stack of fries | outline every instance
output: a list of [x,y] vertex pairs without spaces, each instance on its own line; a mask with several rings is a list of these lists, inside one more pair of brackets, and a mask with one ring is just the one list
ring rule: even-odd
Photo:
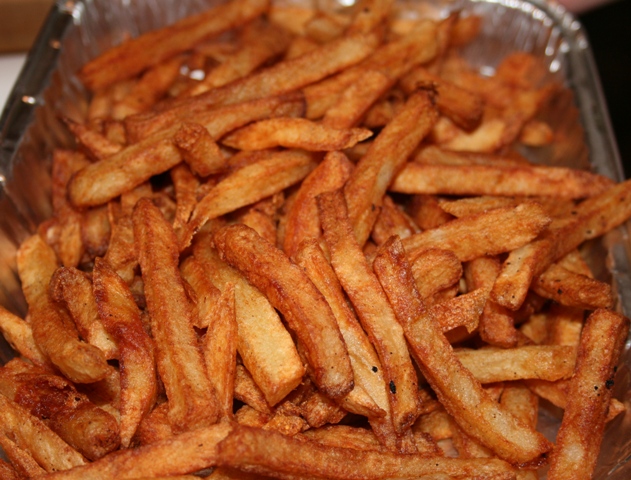
[[[0,369],[0,445],[11,463],[0,461],[1,478],[103,479],[176,477],[203,471],[211,478],[361,479],[414,478],[536,479],[546,468],[549,480],[592,477],[606,423],[625,410],[611,392],[630,322],[616,311],[611,285],[595,278],[582,250],[584,243],[624,223],[631,215],[631,182],[617,184],[591,172],[532,164],[517,151],[553,145],[557,134],[540,114],[562,89],[534,56],[519,51],[504,58],[491,78],[480,75],[465,63],[457,51],[477,37],[481,19],[456,12],[441,21],[399,15],[401,7],[388,0],[360,0],[356,5],[333,11],[270,5],[267,0],[234,0],[122,44],[86,64],[78,75],[93,94],[84,122],[66,120],[79,147],[53,152],[53,217],[22,243],[16,259],[29,314],[23,319],[0,307],[0,329],[17,356]],[[536,429],[541,398],[564,411],[557,439],[548,440]]]

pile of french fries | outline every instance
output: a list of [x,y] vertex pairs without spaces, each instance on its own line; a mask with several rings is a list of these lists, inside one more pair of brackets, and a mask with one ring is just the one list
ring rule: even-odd
[[[364,479],[415,478],[536,479],[545,470],[549,480],[592,478],[606,424],[625,409],[612,395],[616,370],[630,322],[615,310],[615,296],[609,283],[594,277],[583,246],[631,217],[631,182],[617,183],[591,172],[532,164],[517,152],[554,145],[556,133],[540,114],[562,89],[535,56],[518,51],[502,60],[491,78],[470,69],[458,52],[478,35],[481,19],[458,11],[439,21],[402,13],[391,0],[368,0],[334,11],[272,5],[266,0],[234,0],[115,47],[85,65],[78,75],[93,94],[84,121],[66,120],[77,141],[76,150],[58,149],[53,154],[53,217],[22,243],[16,261],[29,312],[24,319],[0,307],[0,329],[17,356],[0,369],[0,445],[11,463],[0,461],[1,478],[118,479],[202,476],[212,479]],[[564,411],[556,439],[547,439],[536,429],[541,400]]]

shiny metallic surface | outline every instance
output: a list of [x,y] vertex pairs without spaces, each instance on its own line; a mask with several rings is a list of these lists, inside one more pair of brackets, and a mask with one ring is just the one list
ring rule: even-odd
[[[59,0],[51,11],[0,118],[0,304],[23,317],[26,313],[26,305],[21,292],[15,264],[15,252],[20,242],[35,231],[38,224],[51,215],[50,192],[50,161],[53,148],[73,146],[73,140],[63,125],[62,117],[81,121],[85,116],[88,94],[74,74],[86,61],[126,38],[166,24],[211,5],[211,0],[181,0],[177,2],[161,2],[154,0]],[[491,73],[504,55],[517,50],[530,51],[544,60],[551,77],[569,88],[543,116],[557,130],[559,141],[550,147],[524,150],[524,154],[534,162],[590,169],[619,181],[624,178],[593,59],[585,33],[579,23],[559,5],[541,0],[430,0],[426,2],[401,0],[398,5],[404,17],[429,15],[438,19],[454,9],[482,16],[484,20],[481,37],[464,49],[464,57],[482,73]],[[628,229],[626,225],[588,248],[595,259],[606,265],[598,275],[611,281],[618,298],[617,308],[631,317],[631,273]],[[627,461],[631,456],[631,413],[612,421],[608,428],[595,478],[617,480],[631,477],[631,467]],[[625,367],[620,370],[615,388],[618,397],[631,407],[631,355],[628,347],[624,355]],[[559,415],[545,410],[539,426],[552,439],[559,424]],[[13,354],[4,341],[0,346],[0,361],[5,362]],[[348,0],[327,0],[320,3],[332,6],[348,4]]]

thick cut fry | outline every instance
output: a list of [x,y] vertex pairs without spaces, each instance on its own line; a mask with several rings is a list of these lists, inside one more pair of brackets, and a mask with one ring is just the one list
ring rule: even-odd
[[331,254],[331,263],[340,282],[350,299],[361,323],[375,348],[384,370],[384,379],[387,385],[395,430],[400,434],[412,425],[419,413],[418,388],[418,379],[414,370],[401,328],[384,293],[354,237],[341,190],[317,196],[319,213],[325,240]]
[[48,284],[58,266],[55,252],[37,235],[33,235],[22,244],[17,255],[18,269],[23,289],[29,308],[33,337],[42,351],[61,372],[73,381],[80,383],[90,383],[103,379],[110,368],[103,354],[98,348],[79,340],[75,329],[65,312],[51,301],[48,292]]
[[476,350],[460,349],[455,352],[458,359],[473,375],[479,381],[484,384],[497,382],[528,379],[537,379],[554,381],[570,377],[574,368],[574,352],[572,346],[525,346],[507,349],[492,348],[490,347]]
[[287,215],[283,248],[286,254],[292,258],[302,242],[306,240],[313,240],[319,238],[321,230],[315,197],[321,193],[341,188],[349,176],[353,168],[352,164],[342,152],[329,152],[324,159],[302,182]]
[[0,447],[11,464],[0,461],[0,477],[4,480],[21,480],[24,478],[30,478],[46,474],[46,472],[34,459],[30,453],[20,447],[8,437],[0,433]]
[[[104,203],[129,190],[143,183],[153,176],[164,172],[181,162],[182,156],[171,138],[177,133],[180,123],[176,122],[165,130],[157,132],[150,136],[143,136],[142,140],[125,148],[118,153],[101,161],[88,165],[74,176],[68,187],[70,202],[76,206],[94,206]],[[302,105],[302,98],[295,96],[271,98],[216,109],[185,120],[201,124],[207,129],[212,138],[219,138],[228,132],[255,120],[278,115],[286,115]]]
[[17,352],[37,365],[44,365],[49,362],[33,339],[33,333],[30,324],[10,312],[0,305],[0,332],[12,348]]
[[421,455],[405,455],[383,452],[326,446],[316,442],[294,439],[266,430],[243,426],[236,426],[228,436],[218,446],[219,465],[238,468],[250,473],[269,474],[276,472],[291,476],[307,476],[312,478],[361,479],[412,478],[427,475],[444,474],[452,478],[464,478],[475,476],[481,479],[487,478],[497,480],[514,478],[514,471],[510,465],[498,459],[472,459],[468,460],[425,456]]
[[224,288],[216,305],[216,316],[209,324],[204,343],[203,350],[206,365],[209,377],[219,404],[220,411],[223,418],[232,418],[237,348],[237,326],[235,310],[235,285],[230,283]]
[[352,147],[357,143],[366,139],[373,134],[370,130],[358,128],[339,129],[302,118],[276,118],[274,119],[262,120],[242,128],[228,135],[221,140],[223,144],[236,149],[245,150],[259,150],[281,146],[289,148],[295,148],[310,151],[326,151],[341,150]]
[[347,350],[335,318],[326,300],[300,268],[291,262],[287,256],[257,235],[255,231],[243,225],[235,225],[220,229],[214,236],[216,247],[225,260],[243,273],[249,281],[262,291],[282,314],[304,349],[312,370],[315,382],[323,393],[334,398],[341,398],[353,388],[353,374]]
[[438,248],[430,248],[417,255],[411,266],[411,270],[414,277],[416,286],[421,298],[427,303],[432,303],[433,296],[442,290],[452,286],[458,282],[462,275],[463,271],[462,265],[459,259],[449,250],[445,250]]
[[219,415],[217,401],[213,393],[192,324],[191,313],[181,277],[178,268],[178,253],[177,244],[173,230],[156,207],[147,199],[141,199],[134,208],[133,217],[135,243],[141,268],[148,311],[151,319],[151,329],[155,344],[158,371],[165,387],[169,404],[169,418],[176,432],[209,425],[217,421]]
[[170,476],[196,472],[217,464],[217,444],[226,437],[232,427],[227,423],[222,422],[211,426],[199,428],[189,432],[167,438],[152,444],[133,449],[124,450],[111,457],[107,457],[81,467],[50,475],[50,480],[106,480],[133,479],[145,477]]
[[413,262],[417,252],[433,247],[450,250],[462,261],[468,261],[484,255],[494,255],[516,249],[535,238],[549,223],[550,219],[539,204],[533,203],[525,203],[513,208],[500,208],[484,213],[454,220],[439,227],[416,234],[403,240],[406,249]]
[[341,404],[349,411],[369,417],[383,416],[388,409],[388,399],[379,358],[347,302],[339,282],[320,247],[315,241],[302,243],[295,256],[295,260],[303,269],[328,302],[335,316],[348,350],[354,375],[354,388],[345,398],[341,400]]
[[517,166],[509,166],[469,165],[465,166],[451,165],[433,165],[408,162],[394,180],[390,189],[398,193],[417,194],[484,195],[512,196],[516,195],[529,196],[549,196],[573,199],[589,197],[601,193],[611,185],[611,181],[604,177],[585,171],[559,167],[521,165]]
[[237,364],[235,372],[234,389],[234,398],[242,402],[260,412],[267,414],[271,414],[271,410],[263,393],[254,381],[249,371],[242,364]]
[[462,430],[502,458],[514,464],[538,464],[542,461],[541,456],[551,448],[551,444],[531,427],[516,419],[493,400],[457,358],[448,342],[434,323],[426,316],[424,307],[415,289],[414,284],[401,242],[395,238],[381,248],[381,253],[375,260],[374,267],[405,331],[406,338],[421,370],[443,406],[454,418]]
[[105,328],[117,344],[120,353],[119,358],[121,387],[120,402],[121,445],[128,447],[142,418],[147,414],[153,405],[157,391],[157,383],[153,342],[144,329],[141,321],[140,312],[127,285],[111,268],[103,259],[96,259],[95,266],[93,271],[94,291],[99,314]]
[[132,77],[147,68],[186,50],[205,38],[222,33],[238,25],[243,24],[261,14],[269,7],[268,0],[236,0],[219,6],[194,16],[188,17],[168,27],[150,32],[109,50],[85,65],[79,74],[84,84],[91,90],[101,89],[122,80]]
[[376,220],[371,233],[371,239],[378,245],[383,244],[391,235],[397,235],[401,238],[406,238],[411,235],[420,231],[411,218],[408,217],[402,209],[397,206],[389,195],[384,196],[382,208]]
[[27,410],[13,402],[3,395],[0,395],[0,435],[5,435],[12,439],[18,447],[30,453],[38,464],[48,472],[64,470],[87,463],[84,457],[66,443],[40,420],[29,414]]
[[410,96],[405,106],[374,140],[366,154],[358,164],[344,188],[344,193],[348,207],[349,217],[359,245],[363,246],[369,236],[383,200],[383,196],[392,180],[400,170],[407,158],[429,131],[436,119],[436,113],[430,94],[424,90]]
[[568,401],[557,437],[556,446],[551,455],[548,477],[552,480],[569,479],[587,479],[592,477],[604,431],[607,410],[612,393],[618,361],[626,339],[629,328],[629,320],[621,315],[612,311],[601,309],[591,314],[587,319],[582,335],[574,375],[568,385]]
[[235,287],[237,329],[239,338],[238,350],[244,364],[263,393],[269,405],[275,405],[300,384],[305,370],[291,337],[267,298],[238,272],[220,259],[212,244],[212,239],[208,236],[197,237],[194,247],[194,258],[201,263],[209,280],[220,290],[225,289],[227,283],[233,283]]
[[92,283],[86,274],[73,267],[61,267],[55,271],[50,283],[50,294],[53,299],[63,304],[71,315],[79,333],[84,340],[100,349],[108,360],[118,358],[118,348],[114,341],[108,334],[101,322],[92,290]]
[[189,257],[180,265],[180,270],[183,278],[193,290],[195,299],[193,307],[194,312],[193,321],[194,326],[198,328],[207,328],[213,317],[215,312],[216,304],[222,292],[213,283],[208,281],[207,274],[201,263],[194,257]]
[[182,249],[188,246],[193,236],[207,221],[272,195],[296,183],[308,175],[318,165],[311,153],[300,151],[289,150],[287,151],[266,153],[262,160],[237,170],[216,185],[198,204],[194,210],[189,223],[179,245]]
[[66,124],[76,138],[88,151],[97,160],[105,158],[114,154],[121,150],[122,146],[107,139],[104,135],[87,125],[74,122],[69,119],[65,119]]
[[374,51],[378,42],[378,35],[371,33],[366,35],[360,34],[340,38],[300,57],[280,62],[271,67],[232,83],[197,96],[179,101],[166,110],[157,114],[140,115],[129,118],[127,124],[131,129],[133,138],[142,138],[149,132],[154,132],[166,127],[174,121],[192,114],[206,111],[212,106],[235,104],[252,100],[275,96],[294,91],[344,69],[361,61]]

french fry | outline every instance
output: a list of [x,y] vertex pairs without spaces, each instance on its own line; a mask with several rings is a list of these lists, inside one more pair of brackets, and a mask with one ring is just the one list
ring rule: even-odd
[[34,340],[31,326],[27,322],[0,306],[0,331],[6,340],[14,350],[37,365],[45,365],[49,362]]
[[49,288],[51,297],[56,301],[64,305],[70,314],[79,333],[85,341],[101,350],[107,359],[115,359],[119,357],[117,345],[107,332],[100,319],[92,289],[92,283],[86,274],[72,267],[61,267],[55,271],[51,279]]
[[189,245],[192,237],[207,221],[233,211],[241,207],[255,202],[280,191],[296,183],[308,175],[317,165],[315,160],[310,153],[301,151],[288,150],[280,152],[266,152],[262,160],[237,170],[215,186],[196,206],[186,229],[183,233],[180,243],[182,249]]
[[69,469],[75,466],[86,464],[84,457],[66,443],[40,420],[28,413],[28,411],[3,395],[0,395],[0,434],[12,438],[16,446],[30,453],[38,464],[47,472],[51,472]]
[[235,284],[228,283],[223,290],[216,304],[216,316],[209,324],[204,342],[203,351],[208,374],[210,380],[219,404],[220,413],[222,418],[232,418],[237,348],[237,324],[235,310]]
[[462,261],[467,261],[485,255],[494,255],[513,250],[526,244],[533,239],[549,224],[550,220],[538,203],[525,203],[513,208],[500,208],[483,213],[455,220],[433,229],[416,234],[403,240],[408,255],[414,260],[416,253],[432,247],[451,250]]
[[210,383],[192,324],[191,314],[178,267],[178,251],[174,232],[157,208],[147,199],[142,199],[137,203],[133,214],[134,236],[144,283],[147,306],[151,320],[151,329],[155,344],[157,368],[165,388],[169,403],[169,418],[175,431],[179,432],[213,424],[218,420],[219,414],[217,400],[213,395]]
[[180,266],[180,270],[182,277],[193,290],[195,299],[193,308],[194,312],[193,321],[193,325],[198,328],[207,328],[215,312],[216,304],[222,292],[208,280],[203,265],[194,257],[192,256],[185,259]]
[[463,270],[461,263],[454,253],[449,250],[445,250],[438,248],[429,248],[416,256],[414,261],[411,265],[411,269],[417,289],[422,300],[427,303],[434,303],[433,298],[437,293],[456,284],[462,276]]
[[311,366],[315,381],[322,392],[334,398],[341,398],[351,390],[353,385],[353,374],[347,350],[335,318],[325,299],[301,269],[291,262],[282,252],[263,240],[250,227],[235,225],[220,229],[214,236],[215,245],[223,258],[243,273],[249,281],[266,294],[272,304],[282,313],[304,349]]
[[241,364],[237,364],[235,372],[234,389],[234,398],[242,402],[256,410],[266,414],[271,414],[271,409],[267,402],[263,393],[253,380],[252,376],[246,368]]
[[303,180],[287,214],[283,249],[288,256],[292,257],[298,249],[300,244],[304,241],[317,239],[320,235],[320,224],[317,212],[316,196],[325,191],[329,191],[341,188],[353,169],[353,165],[342,152],[329,152],[321,163]]
[[421,231],[405,213],[404,211],[397,206],[390,196],[386,195],[384,198],[382,208],[376,220],[371,233],[371,239],[378,245],[383,244],[391,235],[397,235],[401,238],[405,238]]
[[81,220],[81,239],[85,250],[85,254],[89,259],[93,259],[98,256],[102,256],[106,253],[109,243],[111,232],[111,226],[109,222],[107,206],[104,205],[99,207],[89,209],[82,213]]
[[98,479],[102,480],[111,479],[132,479],[145,477],[178,475],[195,472],[216,465],[217,461],[217,444],[226,437],[232,427],[227,423],[222,422],[217,424],[200,428],[164,439],[160,441],[134,449],[129,449],[80,467],[50,475],[51,480]]
[[150,32],[107,51],[84,66],[80,72],[80,76],[85,85],[92,90],[102,89],[118,81],[132,77],[145,69],[186,50],[205,38],[222,33],[240,24],[245,23],[264,12],[268,5],[267,0],[240,0],[221,5],[200,14],[186,18],[167,28]]
[[69,119],[65,119],[65,123],[77,139],[90,153],[95,159],[99,160],[107,157],[119,152],[123,146],[119,144],[112,142],[99,132],[95,130],[88,125],[80,124]]
[[276,118],[256,122],[231,133],[222,139],[223,144],[236,149],[245,150],[259,150],[281,146],[289,148],[295,148],[310,151],[324,151],[341,150],[352,147],[357,143],[371,136],[372,132],[366,129],[355,128],[341,129],[330,127],[323,123],[317,123],[301,118]]
[[175,135],[174,142],[182,154],[182,158],[188,165],[194,173],[202,177],[224,170],[227,162],[218,145],[204,126],[198,123],[192,123],[184,122]]
[[581,339],[574,375],[568,384],[568,401],[556,442],[556,448],[552,451],[548,476],[553,480],[565,478],[590,478],[594,470],[601,441],[603,437],[607,409],[611,398],[617,364],[623,345],[626,340],[629,327],[629,320],[621,315],[611,311],[598,309],[588,317]]
[[128,447],[139,423],[152,407],[157,393],[157,384],[153,342],[144,329],[140,317],[140,312],[134,301],[128,286],[103,259],[96,259],[93,272],[94,292],[99,315],[107,332],[112,336],[119,350],[120,380],[121,384],[120,401],[120,417],[121,443],[123,447]]
[[454,217],[441,208],[438,198],[432,195],[413,195],[408,207],[408,211],[411,217],[421,230],[428,230],[439,226],[453,219]]
[[281,322],[280,318],[266,297],[246,280],[239,272],[222,261],[212,244],[212,239],[208,236],[198,236],[193,247],[195,259],[200,262],[211,282],[222,291],[228,283],[235,283],[237,329],[239,337],[238,351],[245,366],[252,375],[256,384],[262,391],[268,404],[274,406],[299,384],[305,371],[290,335]]
[[383,291],[366,260],[354,236],[342,192],[338,190],[334,192],[324,193],[317,197],[320,219],[326,244],[331,254],[331,264],[351,302],[363,327],[374,346],[383,368],[384,379],[387,385],[395,431],[400,434],[410,427],[418,415],[420,407],[417,394],[418,382],[403,335],[403,331],[398,323]]
[[379,358],[347,302],[335,273],[318,245],[313,241],[302,243],[295,256],[296,263],[302,267],[315,285],[324,296],[334,314],[347,347],[354,375],[354,388],[348,395],[341,400],[341,404],[349,411],[369,417],[382,417],[389,409],[388,400]]
[[509,479],[514,477],[514,471],[507,463],[497,459],[474,459],[468,460],[434,457],[426,457],[422,455],[405,455],[365,450],[357,450],[323,445],[315,442],[298,440],[272,432],[245,426],[237,426],[218,446],[220,465],[239,468],[251,473],[266,474],[277,472],[287,475],[306,475],[317,478],[357,479],[355,478],[378,479],[400,477],[410,477],[437,474],[446,474],[454,478],[476,475],[482,478]]
[[389,185],[413,150],[428,133],[436,118],[436,114],[429,92],[421,91],[411,96],[404,108],[375,139],[366,154],[355,168],[344,188],[344,194],[348,205],[349,217],[359,245],[363,246],[369,235],[382,203],[382,199]]
[[90,383],[103,379],[110,368],[101,350],[79,340],[74,327],[64,311],[53,303],[48,294],[48,283],[58,266],[55,252],[37,235],[33,235],[22,244],[17,255],[18,269],[24,293],[28,303],[34,340],[41,350],[64,375],[73,381],[80,383]]
[[374,51],[378,42],[378,35],[372,34],[358,34],[340,38],[300,57],[280,62],[273,66],[240,80],[197,96],[181,100],[166,110],[157,114],[133,116],[126,124],[131,131],[134,138],[142,138],[150,132],[156,132],[172,122],[190,115],[206,111],[212,106],[237,104],[279,95],[294,91],[324,78],[359,62]]
[[430,321],[424,313],[424,307],[418,297],[401,242],[394,237],[393,241],[387,243],[375,260],[374,267],[405,331],[406,338],[421,370],[442,404],[453,417],[463,431],[490,449],[498,456],[514,464],[540,464],[542,455],[551,449],[551,444],[539,433],[529,426],[517,420],[490,398],[470,372],[457,358],[448,342],[434,323]]
[[6,463],[3,461],[0,462],[0,474],[4,480],[20,480],[23,478],[29,478],[44,475],[46,472],[34,459],[27,451],[19,447],[7,436],[0,434],[0,447],[11,464]]

